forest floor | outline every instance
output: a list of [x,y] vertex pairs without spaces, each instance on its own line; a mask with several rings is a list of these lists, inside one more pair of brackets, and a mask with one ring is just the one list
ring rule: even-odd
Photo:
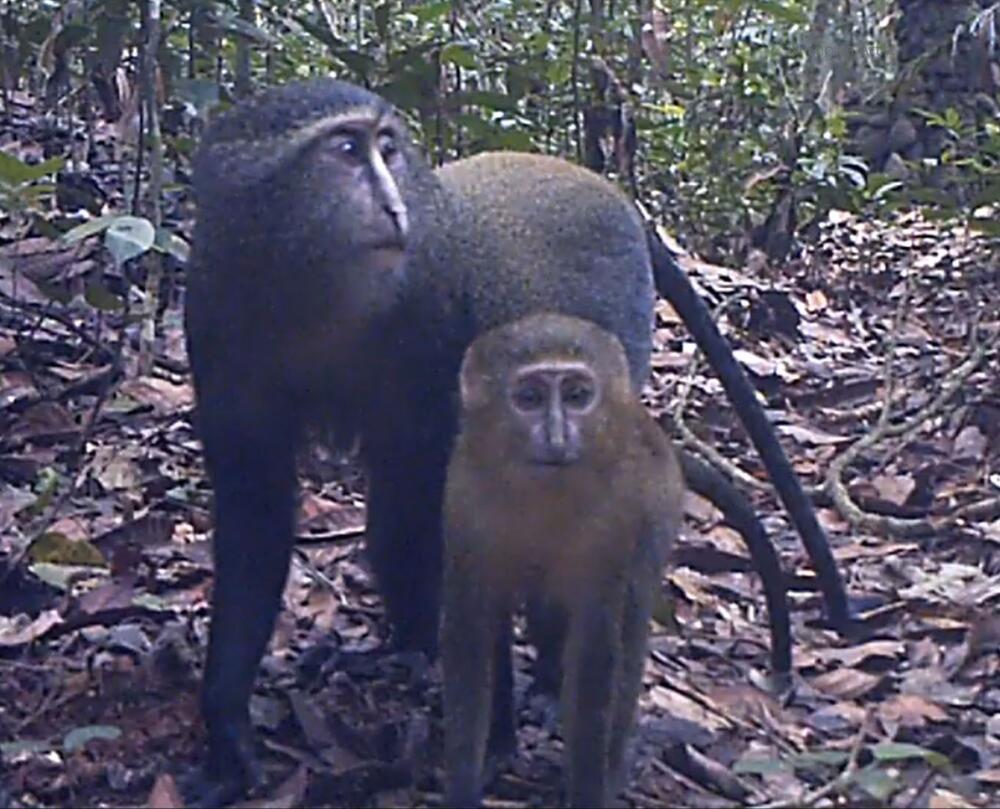
[[[784,563],[793,607],[794,683],[779,694],[768,686],[769,633],[761,589],[740,539],[708,502],[689,496],[686,526],[663,586],[672,609],[659,609],[651,641],[628,802],[633,806],[866,805],[957,807],[1000,805],[1000,305],[1000,263],[995,243],[909,213],[888,224],[837,214],[824,227],[817,243],[777,269],[758,261],[738,270],[685,260],[758,389],[797,472],[809,485],[844,482],[836,499],[820,492],[818,511],[852,594],[870,605],[857,638],[842,639],[822,623],[820,600],[801,544],[766,484],[749,492]],[[180,306],[183,272],[172,264],[153,373],[135,376],[136,338],[109,297],[126,286],[98,235],[68,246],[37,226],[27,233],[9,216],[0,228],[0,806],[181,806],[174,778],[196,763],[203,741],[196,694],[208,623],[210,495],[191,422],[193,398],[184,355]],[[387,627],[363,557],[363,478],[351,461],[316,447],[303,456],[299,540],[281,615],[250,705],[269,784],[245,806],[433,806],[439,801],[441,744],[439,671],[416,669],[383,651]],[[693,362],[693,344],[668,306],[659,305],[649,407],[658,414],[680,402],[693,433],[759,482],[767,477],[711,373]],[[518,755],[490,786],[488,806],[550,805],[556,799],[562,744],[527,694],[531,650],[518,642],[516,685],[521,704]],[[114,171],[93,169],[61,179],[55,216],[76,211],[71,192],[121,204]],[[20,158],[41,157],[62,137],[25,109],[0,146]],[[174,228],[189,235],[192,209],[181,194],[171,207]],[[841,474],[835,460],[857,453]]]

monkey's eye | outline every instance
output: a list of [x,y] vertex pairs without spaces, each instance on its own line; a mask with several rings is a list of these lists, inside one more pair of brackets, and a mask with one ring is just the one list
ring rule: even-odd
[[590,405],[594,399],[595,393],[592,383],[588,380],[580,378],[568,379],[563,382],[560,392],[563,400],[566,405],[575,409],[584,409]]
[[522,412],[529,412],[539,410],[543,408],[545,401],[545,394],[541,387],[537,384],[530,381],[519,383],[512,392],[512,400],[515,407]]
[[354,160],[360,160],[363,154],[363,147],[360,137],[352,133],[341,132],[336,134],[331,138],[330,145],[331,149],[339,155]]
[[378,149],[384,160],[389,160],[399,152],[398,144],[393,133],[389,132],[380,132],[378,138]]

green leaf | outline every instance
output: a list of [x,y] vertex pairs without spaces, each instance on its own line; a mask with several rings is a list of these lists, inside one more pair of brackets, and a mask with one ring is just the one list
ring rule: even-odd
[[63,242],[69,244],[75,243],[105,230],[113,222],[119,218],[119,214],[106,214],[83,223],[74,227],[61,236]]
[[846,763],[849,757],[847,752],[835,750],[818,750],[798,754],[792,757],[791,761],[795,767],[809,770],[816,769],[817,765],[824,767],[839,767]]
[[48,742],[40,740],[22,740],[20,741],[6,742],[0,743],[0,759],[10,762],[25,754],[46,752],[52,749],[52,744]]
[[803,9],[796,5],[783,3],[776,0],[756,0],[755,4],[758,9],[768,14],[777,20],[791,24],[808,25],[809,21],[809,17]]
[[476,68],[476,60],[474,54],[463,46],[457,43],[450,43],[442,49],[440,59],[442,63],[449,63],[458,65],[459,67],[470,68]]
[[52,158],[34,165],[28,164],[5,152],[0,151],[0,181],[13,185],[27,183],[58,171],[65,165],[65,159],[61,157]]
[[485,91],[463,91],[453,94],[448,100],[449,107],[468,106],[477,106],[491,110],[512,111],[517,109],[517,102],[508,95]]
[[942,769],[950,767],[950,761],[946,756],[936,751],[930,750],[914,744],[895,742],[887,742],[874,745],[871,749],[874,758],[878,761],[894,761],[917,758],[922,759],[935,768]]
[[987,184],[976,196],[970,206],[973,211],[982,206],[1000,203],[1000,178],[993,178]]
[[156,238],[154,248],[161,252],[166,253],[171,255],[180,262],[186,264],[190,258],[190,246],[183,238],[165,228],[161,227],[156,233]]
[[381,41],[386,41],[389,37],[390,7],[388,1],[375,7],[373,11],[374,22],[378,36]]
[[888,800],[899,787],[897,781],[887,772],[875,766],[871,766],[856,773],[854,777],[854,782],[873,797],[880,804],[887,804]]
[[63,533],[56,531],[48,531],[39,536],[31,545],[29,549],[29,557],[33,562],[63,565],[102,567],[107,567],[107,562],[99,549],[85,540],[71,540]]
[[105,245],[111,253],[116,265],[120,267],[130,260],[145,253],[153,246],[155,239],[155,231],[152,224],[145,218],[129,216],[121,216],[108,226],[105,232]]
[[420,23],[426,23],[431,21],[448,13],[452,6],[452,0],[444,0],[441,2],[429,3],[411,7],[407,11],[415,16]]
[[93,279],[87,283],[84,293],[84,297],[87,303],[94,308],[101,311],[118,312],[124,308],[124,303],[122,299],[113,293],[98,279]]
[[197,112],[201,115],[219,103],[220,98],[219,87],[217,81],[202,79],[179,79],[173,83],[174,95],[180,100],[193,106]]
[[1000,221],[993,218],[972,218],[969,223],[970,229],[992,236],[1000,236]]
[[750,757],[738,759],[733,765],[733,773],[741,774],[771,775],[789,772],[792,768],[789,762],[779,758]]
[[86,566],[63,565],[41,562],[28,565],[28,570],[41,581],[53,588],[62,591],[68,591],[73,580],[80,576],[93,576],[102,572],[102,569]]
[[67,752],[72,752],[82,748],[92,740],[99,739],[114,740],[119,738],[122,734],[121,729],[115,726],[105,725],[89,725],[75,728],[66,734],[62,743],[63,749]]

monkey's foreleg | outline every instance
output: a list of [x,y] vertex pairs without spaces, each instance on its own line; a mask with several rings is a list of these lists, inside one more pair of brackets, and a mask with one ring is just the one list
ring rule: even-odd
[[563,718],[567,757],[567,802],[570,807],[604,807],[609,805],[609,759],[615,686],[621,675],[620,613],[623,595],[617,591],[611,599],[606,588],[585,588],[589,591],[581,596],[582,604],[578,604],[572,612],[565,653],[561,711]]
[[635,711],[641,687],[648,646],[649,625],[654,595],[660,584],[662,568],[659,554],[642,555],[641,549],[633,562],[632,573],[625,596],[621,632],[622,669],[614,702],[609,750],[609,797],[615,799],[627,784],[627,745],[635,720]]
[[241,796],[257,779],[248,704],[259,662],[273,629],[287,575],[293,535],[295,478],[294,452],[295,430],[279,428],[276,420],[243,420],[237,412],[201,412],[207,463],[215,491],[214,578],[211,628],[202,697],[202,708],[208,732],[208,754],[204,771],[187,784],[188,805],[220,805]]
[[475,570],[477,565],[467,559],[452,567],[449,560],[441,634],[444,694],[445,766],[446,772],[445,805],[456,809],[480,806],[483,769],[491,725],[491,709],[495,703],[497,669],[496,650],[501,626],[510,622],[509,613],[501,610],[498,600]]

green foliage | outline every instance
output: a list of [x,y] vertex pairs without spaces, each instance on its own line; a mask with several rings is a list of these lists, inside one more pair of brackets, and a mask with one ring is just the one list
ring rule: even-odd
[[825,784],[836,785],[835,794],[847,795],[854,789],[860,789],[879,802],[885,802],[906,783],[901,777],[900,769],[907,764],[922,764],[938,771],[950,769],[950,762],[946,756],[914,744],[895,742],[882,742],[860,749],[857,753],[855,762],[851,764],[851,756],[845,750],[816,750],[795,754],[770,757],[757,754],[747,756],[733,763],[733,771],[738,774],[769,776],[785,773],[813,779]]
[[[892,0],[868,0],[845,7],[815,0],[665,0],[639,14],[632,5],[608,4],[598,17],[589,4],[570,0],[487,0],[474,8],[447,0],[351,2],[340,0],[257,0],[253,15],[241,17],[239,4],[226,0],[164,0],[158,64],[163,78],[164,110],[183,113],[184,125],[163,133],[170,157],[183,166],[211,109],[234,102],[239,54],[248,54],[251,84],[258,87],[316,74],[330,74],[368,86],[385,95],[406,113],[434,163],[486,149],[536,150],[578,158],[585,153],[584,113],[603,104],[618,121],[631,114],[637,131],[636,172],[622,156],[624,140],[604,144],[608,173],[629,172],[621,180],[662,209],[684,240],[702,252],[724,258],[746,251],[747,237],[791,192],[800,226],[821,219],[831,208],[885,210],[900,204],[929,204],[942,213],[941,195],[904,189],[900,180],[873,173],[851,150],[844,104],[888,90],[894,77]],[[4,64],[15,80],[54,93],[60,60],[70,67],[62,98],[96,72],[111,75],[143,42],[138,5],[122,0],[81,0],[75,13],[61,13],[59,4],[18,0],[18,18],[4,18],[1,31],[23,57]],[[1000,195],[996,178],[997,132],[968,133],[958,113],[945,113],[936,121],[957,144],[952,164],[983,175],[978,208]],[[139,240],[100,225],[117,263],[151,248],[184,257],[184,243],[144,230]],[[811,86],[816,52],[828,30],[856,63],[847,71],[834,59],[837,76],[819,76],[823,86]],[[18,188],[15,204],[30,205],[48,190],[38,179]],[[962,214],[974,228],[995,229],[992,217],[972,215],[972,204]],[[595,78],[594,57],[606,66],[615,88]],[[825,5],[835,12],[824,21],[818,16]],[[824,92],[831,77],[837,87]]]
[[40,211],[44,200],[54,192],[54,186],[50,183],[39,182],[44,178],[54,174],[63,167],[65,161],[62,157],[53,158],[33,165],[22,161],[6,152],[0,151],[0,210],[18,216]]

